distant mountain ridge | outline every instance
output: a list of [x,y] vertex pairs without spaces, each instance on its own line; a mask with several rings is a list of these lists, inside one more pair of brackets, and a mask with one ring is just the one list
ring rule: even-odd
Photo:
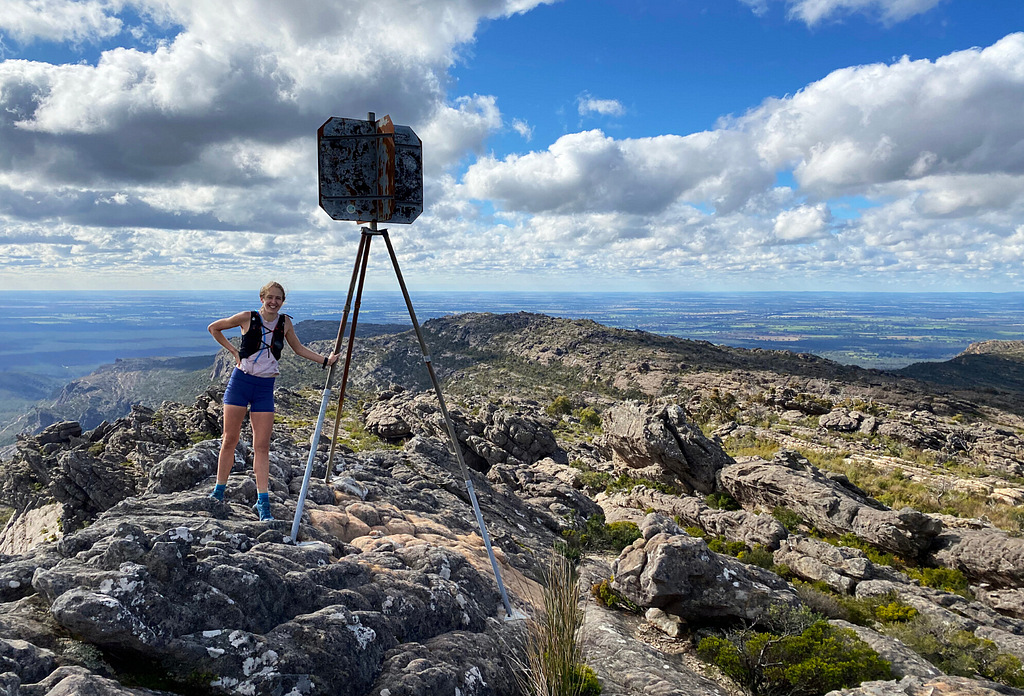
[[993,392],[1012,392],[1024,395],[1024,341],[1005,341],[991,340],[972,344],[961,353],[948,361],[916,363],[898,371],[901,375],[955,389],[977,389]]
[[[987,341],[974,344],[953,359],[939,363],[918,363],[892,373],[840,364],[815,355],[779,350],[739,348],[633,330],[607,327],[590,320],[573,320],[521,312],[509,314],[473,313],[431,319],[423,325],[437,370],[457,394],[485,392],[500,384],[513,395],[537,397],[587,388],[601,390],[612,395],[654,396],[691,387],[694,373],[740,370],[787,375],[803,380],[830,379],[857,385],[865,397],[879,391],[902,393],[908,404],[934,389],[919,382],[930,382],[961,393],[968,399],[999,397],[1001,402],[1024,403],[1024,341]],[[138,358],[118,360],[64,386],[51,404],[39,405],[0,432],[9,441],[15,432],[36,431],[61,419],[78,420],[85,429],[124,415],[136,402],[156,409],[163,401],[190,402],[211,385],[223,382],[234,365],[226,353],[176,358]],[[360,323],[350,383],[353,389],[373,392],[393,382],[416,390],[428,387],[419,348],[409,325]],[[287,352],[282,356],[280,386],[292,388],[321,387],[324,373],[316,366]],[[330,350],[338,333],[337,321],[306,320],[295,324],[300,341],[325,354]],[[24,389],[43,389],[47,386],[27,384]]]

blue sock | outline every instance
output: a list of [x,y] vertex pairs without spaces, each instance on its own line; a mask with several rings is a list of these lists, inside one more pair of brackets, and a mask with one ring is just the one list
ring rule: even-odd
[[217,483],[213,491],[209,496],[223,502],[226,488],[226,484]]

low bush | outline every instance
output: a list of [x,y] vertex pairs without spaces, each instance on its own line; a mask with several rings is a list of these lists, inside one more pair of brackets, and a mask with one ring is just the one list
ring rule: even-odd
[[903,570],[909,576],[920,581],[922,585],[969,597],[969,582],[965,575],[957,569],[943,568],[907,568]]
[[916,609],[898,601],[894,601],[887,604],[881,604],[874,609],[875,616],[880,623],[905,623],[915,618],[918,613]]
[[941,568],[915,567],[913,563],[890,553],[882,551],[873,545],[860,539],[852,533],[846,533],[836,540],[824,539],[830,543],[861,550],[874,564],[890,566],[903,572],[913,579],[917,580],[924,586],[958,594],[970,598],[969,587],[969,582],[965,575],[957,569]]
[[707,542],[708,548],[714,552],[735,557],[747,550],[746,544],[742,542],[733,542],[729,541],[723,536],[718,536]]
[[806,606],[831,619],[839,619],[863,626],[873,626],[876,622],[886,624],[907,622],[917,616],[917,610],[901,602],[894,592],[872,597],[859,598],[838,594],[823,582],[805,582],[797,580],[794,583],[798,595]]
[[[702,539],[706,541],[710,540],[712,537],[705,532],[702,528],[695,526],[688,526],[683,529],[689,536]],[[677,519],[677,525],[678,523],[678,517]]]
[[606,489],[614,479],[612,475],[606,472],[594,471],[586,471],[580,476],[580,481],[584,487],[591,489],[602,490]]
[[724,492],[713,492],[705,497],[705,502],[710,508],[731,511],[740,510],[741,506],[732,496]]
[[569,398],[563,395],[559,395],[547,406],[545,410],[547,414],[556,417],[571,414],[573,410],[573,403]]
[[1019,659],[1006,653],[1000,653],[998,647],[994,642],[979,638],[972,633],[959,629],[952,625],[944,625],[922,614],[907,622],[890,625],[883,629],[884,633],[898,639],[947,674],[975,678],[979,676],[1016,688],[1024,688],[1024,669]]
[[575,412],[576,416],[584,427],[594,430],[600,430],[601,426],[601,417],[592,407],[585,407]]
[[776,506],[772,511],[772,516],[784,526],[789,532],[796,532],[799,526],[805,524],[805,520],[797,513],[784,506]]
[[679,495],[679,490],[672,486],[662,483],[642,478],[635,478],[626,474],[622,474],[617,478],[609,482],[605,490],[610,494],[621,490],[628,492],[638,486],[643,485],[650,489],[655,490],[671,495]]
[[611,473],[595,471],[584,471],[580,478],[580,482],[586,488],[599,491],[603,490],[609,494],[620,491],[630,492],[635,487],[643,485],[650,489],[673,495],[679,495],[678,489],[662,483],[641,478],[635,478],[623,473],[616,478]]
[[775,440],[759,438],[753,435],[747,435],[741,438],[725,438],[723,442],[723,448],[731,457],[750,456],[756,456],[770,460],[781,447]]
[[771,571],[775,568],[773,552],[763,545],[759,544],[748,550],[742,551],[737,555],[737,559],[746,564],[760,567]]
[[632,522],[622,521],[606,524],[604,515],[596,514],[587,519],[582,529],[566,530],[562,532],[563,541],[556,544],[556,549],[560,554],[574,563],[579,562],[587,551],[613,551],[618,553],[642,536],[638,526]]
[[624,609],[633,613],[640,613],[641,611],[639,607],[616,591],[610,585],[610,579],[591,585],[591,593],[595,600],[603,606],[613,609]]
[[729,633],[722,637],[712,636],[702,639],[698,645],[698,657],[715,665],[754,696],[819,696],[833,690],[858,686],[862,681],[891,679],[890,665],[850,630],[835,627],[807,609],[797,610],[777,605],[769,610],[767,619],[761,626]]
[[829,618],[850,621],[850,613],[838,599],[834,593],[820,589],[812,584],[798,581],[794,583],[797,594],[804,605],[813,611]]

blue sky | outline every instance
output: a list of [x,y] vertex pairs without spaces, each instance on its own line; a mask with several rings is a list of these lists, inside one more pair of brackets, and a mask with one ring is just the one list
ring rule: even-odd
[[350,2],[254,0],[6,0],[0,13],[0,277],[13,289],[190,287],[244,289],[256,277],[277,276],[293,287],[345,288],[356,241],[356,225],[331,221],[316,206],[314,129],[330,115],[356,117],[372,110],[413,126],[425,141],[426,211],[417,223],[392,230],[411,282],[422,289],[743,290],[1024,290],[1024,21],[1024,2],[968,0],[725,0],[697,2],[487,0]]
[[[887,27],[869,14],[840,15],[811,27],[789,19],[783,3],[772,3],[760,17],[739,1],[681,1],[591,0],[550,4],[505,19],[485,21],[452,74],[459,93],[498,94],[502,109],[536,124],[535,137],[544,144],[580,128],[601,127],[618,136],[642,137],[673,133],[682,135],[714,127],[721,115],[742,113],[767,97],[788,95],[842,67],[891,61],[905,55],[933,60],[953,51],[995,43],[1013,29],[1024,30],[1024,3],[1009,1],[943,2],[926,12]],[[618,100],[627,110],[621,118],[595,115],[580,119],[576,100],[585,93]],[[501,155],[525,149],[513,131],[493,139],[488,145]]]

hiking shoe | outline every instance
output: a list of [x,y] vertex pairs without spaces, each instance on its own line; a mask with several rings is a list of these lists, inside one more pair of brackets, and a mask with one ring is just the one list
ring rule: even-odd
[[275,519],[272,514],[269,501],[259,501],[252,506],[254,510],[258,515],[260,521],[274,521]]
[[224,502],[225,490],[226,489],[222,486],[217,485],[214,489],[210,494],[209,497],[214,499],[220,502]]

